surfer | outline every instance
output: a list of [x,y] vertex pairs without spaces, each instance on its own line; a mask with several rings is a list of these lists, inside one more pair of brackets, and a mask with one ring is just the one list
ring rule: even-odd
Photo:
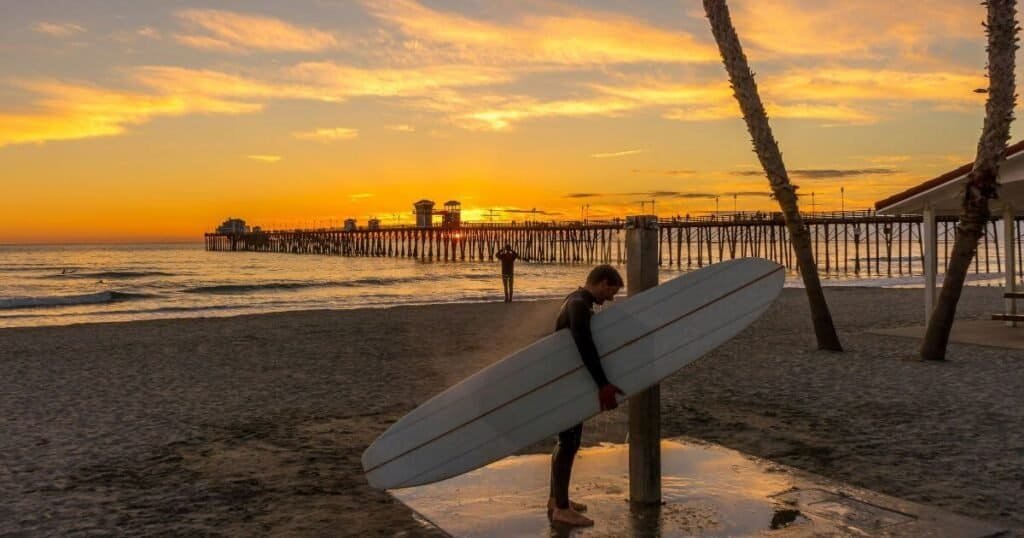
[[502,280],[504,288],[505,302],[511,302],[512,300],[514,273],[514,262],[520,256],[513,250],[509,244],[505,244],[505,246],[496,253],[495,257],[501,260],[502,266]]
[[[624,283],[618,271],[610,265],[599,265],[592,269],[588,275],[584,286],[571,293],[563,302],[556,321],[556,330],[569,328],[584,365],[597,385],[599,402],[601,411],[616,409],[617,405],[616,394],[625,394],[616,386],[609,382],[603,370],[592,336],[590,324],[594,304],[602,304],[607,300],[612,300]],[[553,452],[548,509],[551,521],[574,526],[589,526],[595,523],[580,513],[586,511],[586,505],[570,501],[568,495],[570,477],[575,456],[581,444],[582,427],[582,423],[558,434],[558,442]]]

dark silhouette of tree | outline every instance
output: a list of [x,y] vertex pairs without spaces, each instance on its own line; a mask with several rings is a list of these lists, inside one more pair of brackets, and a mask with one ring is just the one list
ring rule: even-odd
[[988,65],[989,87],[987,91],[986,115],[973,167],[967,178],[955,240],[939,298],[929,318],[927,330],[919,352],[923,360],[944,360],[950,333],[966,276],[990,216],[989,200],[998,198],[998,171],[1004,160],[1015,101],[1015,55],[1018,45],[1015,0],[989,0],[983,3],[987,8],[987,20],[984,24],[988,38]]
[[779,202],[796,256],[809,301],[813,323],[819,349],[842,351],[841,347],[821,285],[811,245],[810,236],[799,212],[795,186],[791,184],[756,86],[754,78],[730,17],[725,0],[704,0],[703,4],[733,89],[752,139],[755,151],[770,182],[774,198]]

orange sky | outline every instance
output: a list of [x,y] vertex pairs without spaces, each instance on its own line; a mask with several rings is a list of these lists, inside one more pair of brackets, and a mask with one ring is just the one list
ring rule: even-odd
[[[548,220],[638,213],[641,200],[655,199],[659,214],[694,213],[733,209],[771,209],[767,183],[761,174],[698,2],[589,2],[586,7],[554,1],[498,2],[386,0],[217,3],[144,0],[114,7],[101,0],[60,0],[39,5],[25,2],[5,10],[0,49],[6,60],[0,68],[0,154],[4,196],[0,197],[0,243],[171,240],[195,240],[230,215],[265,227],[323,225],[349,218],[410,222],[411,203],[421,198],[461,201],[469,219],[497,209],[501,220],[522,219],[521,210],[537,208]],[[956,0],[917,1],[763,0],[730,3],[794,182],[800,186],[805,209],[814,209],[863,208],[888,195],[972,159],[983,115],[984,59],[983,6]]]

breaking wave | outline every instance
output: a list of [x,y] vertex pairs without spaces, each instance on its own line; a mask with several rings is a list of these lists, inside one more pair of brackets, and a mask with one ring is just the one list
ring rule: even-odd
[[273,282],[257,284],[232,284],[201,286],[187,288],[181,291],[186,293],[227,294],[240,294],[270,291],[291,290],[313,288],[344,287],[371,286],[385,286],[409,283],[425,280],[425,277],[408,277],[406,278],[366,278],[347,281],[306,281],[284,282]]
[[110,303],[140,298],[150,297],[151,295],[126,293],[113,291],[105,291],[96,293],[75,295],[34,297],[17,297],[0,299],[0,310],[44,307],[67,306]]

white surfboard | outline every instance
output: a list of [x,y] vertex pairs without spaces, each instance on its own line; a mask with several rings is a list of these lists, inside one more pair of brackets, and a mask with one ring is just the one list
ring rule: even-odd
[[[578,352],[569,330],[560,330],[495,363],[427,401],[396,422],[367,448],[361,459],[370,486],[382,489],[394,489],[431,483],[462,474],[498,460],[580,422],[600,412],[597,389]],[[784,267],[764,259],[748,258],[719,263],[676,278],[605,308],[593,316],[590,328],[608,380],[622,389],[628,397],[648,388],[735,336],[763,313],[782,291]]]

